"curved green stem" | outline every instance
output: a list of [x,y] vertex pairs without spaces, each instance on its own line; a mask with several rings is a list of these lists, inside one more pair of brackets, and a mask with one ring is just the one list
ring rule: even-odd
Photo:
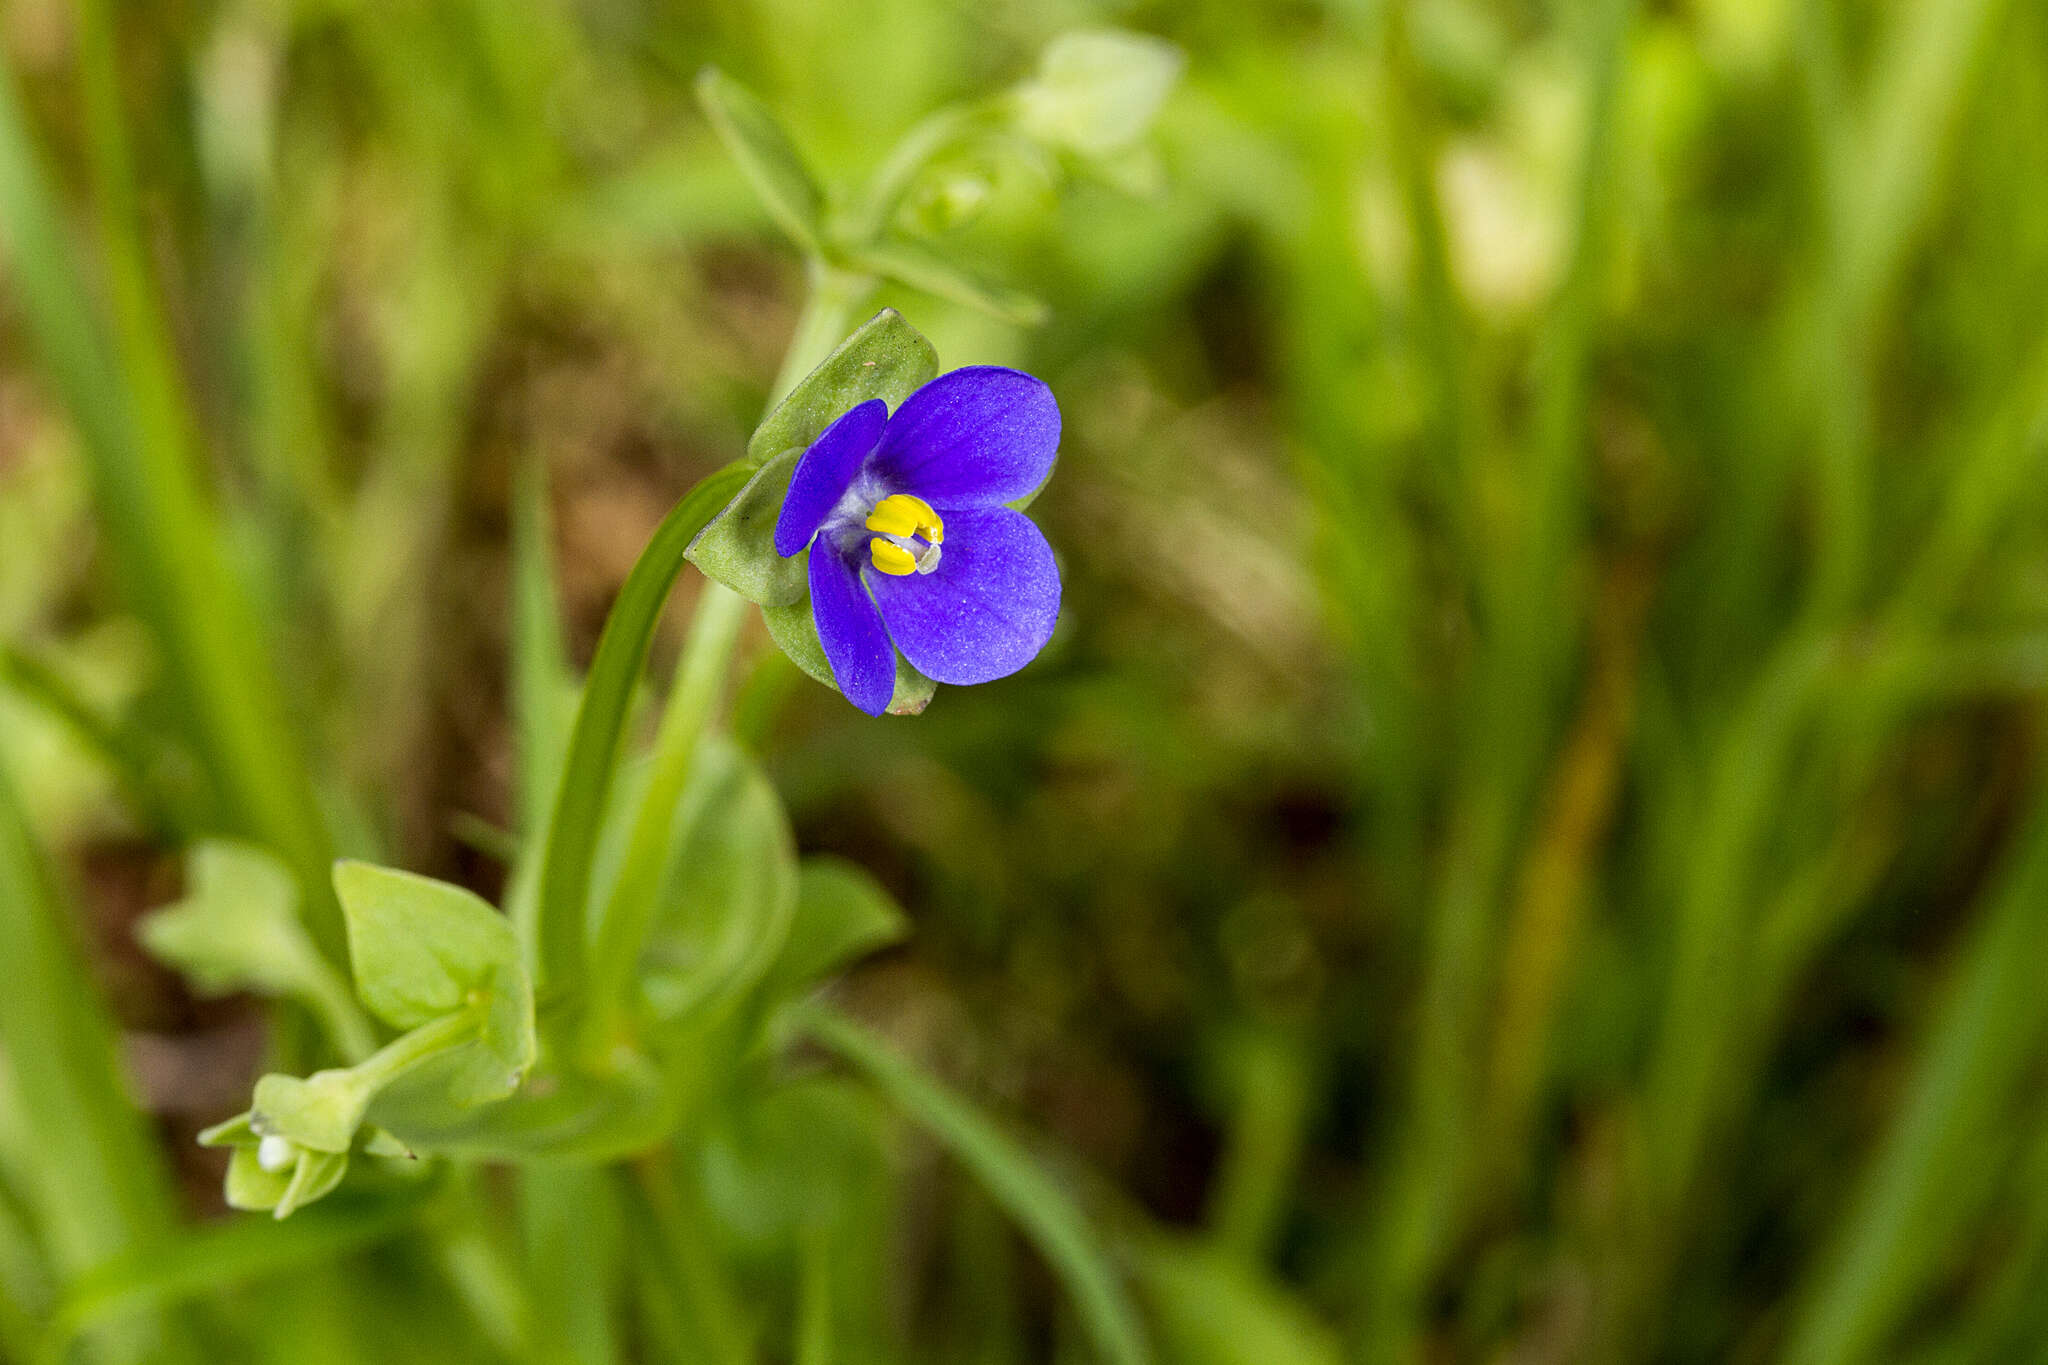
[[541,979],[559,999],[580,985],[586,948],[591,873],[602,819],[620,757],[635,692],[666,599],[684,565],[684,551],[706,523],[736,495],[753,471],[736,462],[702,479],[665,518],[629,574],[607,619],[578,709],[549,826],[542,865],[535,948]]
[[771,392],[767,409],[770,413],[853,329],[853,321],[877,285],[873,275],[844,270],[813,259],[810,265],[810,285],[807,299]]

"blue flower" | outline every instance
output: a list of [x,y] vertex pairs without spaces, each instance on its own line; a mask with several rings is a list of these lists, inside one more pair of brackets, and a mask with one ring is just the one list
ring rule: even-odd
[[840,416],[800,457],[775,529],[775,549],[786,559],[810,548],[809,583],[818,636],[841,692],[860,710],[879,716],[894,696],[897,650],[922,674],[940,683],[973,684],[1008,676],[1035,657],[1051,635],[1060,607],[1060,580],[1050,547],[1030,519],[1004,505],[1034,492],[1051,472],[1060,436],[1060,414],[1048,386],[1028,374],[1001,367],[967,367],[942,375],[911,394],[891,416],[882,400],[870,399]]

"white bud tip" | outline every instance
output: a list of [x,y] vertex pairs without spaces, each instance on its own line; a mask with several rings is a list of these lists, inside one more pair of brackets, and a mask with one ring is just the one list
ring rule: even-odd
[[280,1136],[273,1135],[262,1138],[257,1149],[257,1164],[266,1172],[276,1173],[290,1165],[296,1157],[296,1146],[288,1139]]

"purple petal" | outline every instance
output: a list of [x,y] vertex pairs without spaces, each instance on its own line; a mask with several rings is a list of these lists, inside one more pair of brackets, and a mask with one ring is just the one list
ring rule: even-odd
[[933,573],[892,576],[869,571],[864,575],[896,647],[919,671],[938,682],[960,684],[982,683],[1011,674],[1035,657],[1051,635],[1059,613],[1060,580],[1050,547],[1032,521],[1011,509],[998,508],[949,510],[940,561]]
[[993,507],[1024,497],[1042,484],[1052,469],[1060,438],[1061,418],[1050,389],[1039,379],[1011,368],[985,366],[957,369],[927,383],[906,399],[886,425],[872,465],[880,483],[892,490],[916,493],[937,509]]
[[894,650],[876,607],[863,589],[855,568],[826,538],[815,546],[808,565],[815,625],[839,690],[857,707],[871,716],[883,713],[893,697],[896,671]]
[[798,462],[775,529],[774,542],[778,554],[787,559],[802,551],[844,494],[882,433],[888,416],[885,402],[872,398],[843,413],[813,442]]

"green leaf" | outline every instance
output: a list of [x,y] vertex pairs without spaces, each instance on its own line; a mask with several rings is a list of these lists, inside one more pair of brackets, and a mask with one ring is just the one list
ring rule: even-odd
[[439,881],[365,863],[344,861],[335,865],[335,887],[343,907],[360,994],[367,1008],[395,1027],[416,1029],[481,1004],[482,1014],[472,1046],[463,1047],[446,1081],[457,1105],[483,1104],[515,1091],[538,1052],[533,987],[509,920],[471,892]]
[[260,1147],[239,1146],[233,1151],[226,1180],[225,1198],[230,1207],[246,1211],[271,1211],[278,1221],[335,1190],[346,1173],[349,1161],[348,1151],[329,1152],[295,1144],[284,1152],[287,1159],[273,1169],[265,1166]]
[[1108,1254],[1066,1190],[1049,1177],[1026,1152],[983,1114],[936,1082],[881,1037],[833,1011],[809,1005],[801,1012],[804,1025],[814,1038],[867,1075],[889,1099],[936,1138],[971,1171],[1036,1246],[1072,1296],[1082,1324],[1102,1358],[1114,1365],[1147,1365],[1153,1358],[1138,1316]]
[[281,1221],[300,1208],[321,1198],[335,1189],[347,1171],[349,1160],[347,1153],[330,1153],[308,1149],[298,1153],[292,1172],[292,1177],[274,1209],[274,1217]]
[[411,1029],[464,1008],[473,992],[499,985],[503,968],[519,966],[519,945],[508,921],[487,903],[467,890],[422,876],[345,859],[334,866],[334,885],[343,909],[358,992],[367,1009],[394,1028]]
[[1029,294],[977,278],[921,245],[903,241],[879,242],[858,252],[855,259],[869,269],[940,298],[980,310],[1006,322],[1021,326],[1038,326],[1045,321],[1049,311],[1043,302]]
[[500,1100],[516,1091],[538,1056],[534,994],[530,976],[521,963],[512,962],[495,969],[487,986],[488,1002],[475,1044],[456,1053],[459,1063],[448,1079],[451,1099],[460,1106],[477,1106]]
[[714,67],[707,67],[697,76],[697,97],[713,127],[776,224],[808,255],[820,252],[823,193],[778,119],[755,94]]
[[1141,143],[1109,156],[1089,159],[1085,168],[1100,182],[1133,199],[1155,202],[1163,198],[1168,188],[1166,167],[1156,148],[1146,143]]
[[700,570],[754,604],[785,605],[801,601],[808,593],[803,556],[784,558],[774,548],[774,529],[803,449],[794,447],[767,461],[733,500],[692,540],[684,556]]
[[1146,132],[1184,67],[1181,49],[1163,39],[1127,31],[1106,29],[1069,32],[1053,40],[1043,52],[1037,76],[1014,91],[1018,122],[1028,134],[1046,144],[1092,158],[1108,158],[1133,146]]
[[[818,636],[810,601],[806,599],[787,606],[763,606],[762,617],[771,637],[778,647],[809,676],[837,692],[838,688]],[[937,684],[914,669],[899,652],[896,657],[896,686],[888,711],[896,715],[916,715],[924,710],[935,693]],[[799,555],[799,560],[807,565],[807,559]]]
[[791,448],[807,449],[834,420],[861,402],[878,398],[894,409],[914,391],[938,375],[938,357],[931,343],[893,309],[884,309],[850,335],[776,406],[749,440],[748,459],[757,466]]
[[[390,1239],[412,1227],[420,1219],[422,1202],[409,1193],[399,1197],[338,1201],[285,1223],[243,1220],[181,1230],[180,1235],[99,1263],[69,1287],[45,1337],[42,1360],[71,1359],[65,1348],[86,1331],[153,1308],[163,1308],[304,1272]],[[292,1172],[262,1173],[250,1155],[247,1163],[262,1179],[239,1184],[231,1167],[230,1190],[246,1199],[262,1196],[260,1204],[234,1203],[233,1207],[275,1208],[290,1182]]]
[[1180,1365],[1342,1365],[1345,1356],[1333,1331],[1298,1300],[1249,1261],[1214,1247],[1154,1238],[1143,1243],[1137,1270],[1159,1332],[1163,1354]]
[[303,1147],[330,1153],[346,1152],[350,1147],[377,1086],[376,1078],[352,1069],[319,1071],[306,1078],[277,1074],[262,1076],[255,1087],[248,1127],[260,1138],[283,1138]]
[[230,1119],[201,1131],[196,1138],[198,1145],[205,1147],[221,1147],[252,1146],[258,1143],[261,1137],[254,1129],[250,1112],[246,1111]]
[[777,794],[756,764],[728,738],[708,734],[701,742],[695,766],[676,815],[676,837],[656,903],[668,911],[649,928],[643,983],[661,1015],[671,1019],[733,999],[761,980],[783,947],[797,906],[798,876],[794,840]]
[[225,1200],[229,1207],[242,1211],[265,1212],[274,1210],[283,1199],[295,1173],[295,1165],[275,1171],[263,1169],[254,1146],[238,1146],[232,1153],[225,1183]]
[[187,895],[180,901],[147,915],[138,925],[138,937],[152,956],[182,972],[202,995],[217,996],[248,990],[276,997],[296,994],[325,968],[297,916],[298,888],[288,868],[260,848],[224,841],[207,841],[192,848],[186,860]]
[[725,1229],[754,1253],[794,1247],[801,1234],[857,1214],[862,1195],[874,1192],[890,1169],[883,1111],[872,1090],[845,1077],[809,1076],[762,1091],[747,1090],[717,1112],[707,1124],[699,1158],[706,1201]]
[[857,959],[908,936],[909,919],[871,874],[856,864],[830,856],[806,859],[800,866],[796,918],[782,952],[765,983],[770,997],[793,995]]
[[629,1061],[600,1078],[573,1072],[550,1076],[550,1087],[530,1086],[493,1105],[464,1107],[451,1102],[449,1080],[459,1059],[438,1057],[395,1081],[373,1102],[370,1118],[411,1151],[502,1160],[542,1157],[583,1162],[606,1162],[646,1151],[673,1129],[675,1106],[658,1075],[642,1061]]

